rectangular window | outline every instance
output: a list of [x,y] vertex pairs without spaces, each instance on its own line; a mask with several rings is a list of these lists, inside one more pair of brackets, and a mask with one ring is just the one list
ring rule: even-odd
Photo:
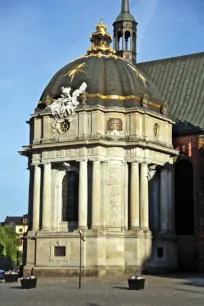
[[23,229],[19,229],[19,232],[22,233],[23,231]]
[[23,218],[23,224],[27,224],[27,218]]
[[158,247],[157,250],[157,257],[159,258],[163,258],[163,247]]
[[55,246],[54,251],[54,256],[59,257],[65,257],[66,255],[66,247],[64,246]]

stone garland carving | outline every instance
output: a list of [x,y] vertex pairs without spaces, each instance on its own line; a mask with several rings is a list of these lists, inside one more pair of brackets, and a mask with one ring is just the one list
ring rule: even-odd
[[52,125],[53,129],[53,133],[54,132],[62,133],[68,130],[66,129],[60,129],[63,124],[68,127],[70,122],[72,121],[73,117],[75,114],[75,110],[80,103],[77,98],[86,90],[87,86],[88,85],[84,82],[83,82],[79,89],[75,90],[72,94],[73,95],[70,94],[71,90],[71,88],[63,87],[61,88],[62,92],[61,97],[53,101],[53,103],[46,108],[50,109],[54,118],[54,121]]
[[111,189],[109,197],[109,204],[110,202],[109,211],[109,219],[112,221],[113,225],[116,225],[118,222],[120,212],[119,199],[118,199],[120,195],[120,187],[113,186]]
[[107,201],[108,205],[108,224],[111,226],[119,226],[121,223],[121,176],[120,165],[119,167],[113,166],[114,167],[109,167],[107,170],[108,192],[108,197]]

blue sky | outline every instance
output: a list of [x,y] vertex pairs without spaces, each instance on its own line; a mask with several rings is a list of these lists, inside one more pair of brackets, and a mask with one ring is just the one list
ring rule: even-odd
[[[26,123],[37,104],[42,92],[53,75],[62,67],[74,59],[84,54],[90,45],[89,36],[101,17],[109,27],[109,31],[112,35],[112,24],[121,10],[121,0],[4,0],[0,0],[0,71],[1,117],[0,136],[1,142],[0,159],[1,163],[0,180],[0,222],[8,215],[21,215],[27,212],[28,194],[28,185],[29,179],[26,158],[18,155],[17,151],[21,150],[21,146],[28,144],[28,127]],[[204,8],[204,0],[130,0],[131,12],[139,23],[138,28],[138,62],[146,61],[200,52],[204,52],[204,20],[203,16]]]

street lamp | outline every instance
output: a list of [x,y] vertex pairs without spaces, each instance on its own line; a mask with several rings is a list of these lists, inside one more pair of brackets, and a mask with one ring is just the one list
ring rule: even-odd
[[82,265],[81,261],[82,257],[82,254],[81,245],[82,247],[81,242],[82,240],[85,241],[85,239],[81,230],[78,231],[80,236],[79,235],[80,241],[80,264],[79,279],[79,289],[81,289],[81,281],[82,275],[81,271]]

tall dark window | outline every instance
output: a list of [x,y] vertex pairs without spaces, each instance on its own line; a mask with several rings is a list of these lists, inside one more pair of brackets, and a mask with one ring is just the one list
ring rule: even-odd
[[175,168],[175,227],[177,235],[194,235],[194,194],[193,196],[194,191],[193,168],[191,163],[187,160],[181,160],[176,163]]
[[78,173],[74,171],[69,171],[65,176],[62,183],[62,221],[73,222],[77,222],[78,220],[78,188],[79,182]]

